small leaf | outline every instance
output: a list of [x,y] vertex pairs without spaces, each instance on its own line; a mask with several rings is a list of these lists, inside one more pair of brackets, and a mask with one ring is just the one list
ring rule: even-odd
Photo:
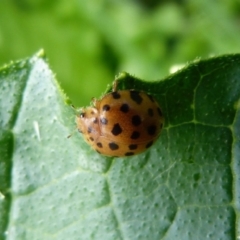
[[[136,156],[125,158],[110,158],[99,155],[86,144],[80,134],[75,134],[70,138],[66,138],[75,128],[75,113],[69,105],[69,101],[60,89],[44,57],[44,53],[41,51],[31,58],[9,64],[0,69],[0,239],[48,239],[132,239],[170,239],[237,239],[240,235],[239,221],[240,211],[240,90],[240,54],[228,55],[195,62],[165,79],[155,82],[142,81],[126,73],[122,73],[117,77],[119,89],[134,89],[148,92],[157,99],[164,113],[165,123],[163,131],[159,139],[148,151]],[[112,90],[110,85],[105,92]]]

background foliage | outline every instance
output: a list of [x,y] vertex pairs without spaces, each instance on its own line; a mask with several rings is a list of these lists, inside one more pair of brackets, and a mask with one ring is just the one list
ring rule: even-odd
[[124,0],[120,1],[112,0],[95,0],[87,1],[75,0],[71,1],[61,0],[0,0],[0,65],[9,61],[32,55],[40,48],[44,48],[50,60],[50,64],[56,73],[59,81],[76,106],[88,105],[91,97],[98,96],[104,91],[106,83],[110,83],[119,71],[126,71],[145,79],[159,79],[167,75],[170,67],[174,64],[181,64],[193,60],[197,57],[205,57],[227,53],[235,53],[240,51],[240,29],[239,25],[240,9],[240,1],[229,1],[225,0],[217,1],[190,1]]

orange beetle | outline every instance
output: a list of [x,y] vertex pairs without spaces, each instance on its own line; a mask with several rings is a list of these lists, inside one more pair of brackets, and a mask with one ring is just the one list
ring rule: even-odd
[[135,155],[144,151],[150,147],[158,137],[163,127],[163,117],[162,112],[157,102],[153,98],[153,97],[143,92],[132,90],[122,90],[116,91],[114,88],[113,91],[105,95],[99,100],[93,100],[94,107],[82,108],[76,118],[78,131],[82,133],[87,143],[91,145],[94,150],[101,154],[108,156],[113,156],[118,157]]

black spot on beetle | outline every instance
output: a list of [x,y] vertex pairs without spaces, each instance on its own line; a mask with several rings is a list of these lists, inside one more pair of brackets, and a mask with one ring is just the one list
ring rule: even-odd
[[146,146],[146,148],[148,148],[152,146],[153,142],[152,140],[151,142],[149,142]]
[[112,95],[114,99],[119,99],[121,97],[119,93],[117,92],[112,92]]
[[92,128],[90,127],[89,126],[87,132],[90,133],[92,132]]
[[104,125],[107,125],[108,121],[106,118],[100,118],[100,122]]
[[122,134],[122,129],[118,123],[116,124],[115,124],[111,132],[112,132],[113,135],[116,136],[120,134],[121,132]]
[[92,141],[94,141],[94,138],[90,137],[89,139]]
[[155,134],[157,129],[155,125],[150,125],[147,129],[149,135],[154,135]]
[[111,150],[115,150],[119,149],[119,147],[116,143],[112,142],[110,144],[109,142],[109,147]]
[[134,152],[127,152],[126,151],[125,156],[130,156],[134,155]]
[[141,104],[142,100],[143,100],[141,96],[139,94],[141,93],[137,91],[130,91],[130,96],[132,100],[138,104]]
[[103,112],[104,111],[109,111],[110,110],[110,106],[106,104],[102,107]]
[[135,126],[139,126],[141,123],[141,119],[139,115],[134,115],[132,118],[132,124]]
[[101,142],[98,142],[97,145],[100,149],[101,148],[103,147]]
[[148,115],[151,117],[155,116],[154,115],[153,109],[151,108],[149,108],[148,111]]
[[147,95],[152,102],[154,102],[154,100],[152,96],[148,94]]
[[137,149],[138,145],[136,144],[132,144],[128,146],[130,150],[134,150]]
[[120,111],[125,112],[123,113],[127,113],[129,110],[129,105],[127,104],[122,104],[121,108],[120,106]]
[[131,139],[138,139],[140,137],[140,133],[136,131],[133,131],[132,136],[131,134]]

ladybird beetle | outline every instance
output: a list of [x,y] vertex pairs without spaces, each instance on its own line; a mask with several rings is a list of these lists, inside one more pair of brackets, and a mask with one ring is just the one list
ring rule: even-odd
[[142,152],[149,148],[158,137],[163,127],[163,117],[162,112],[158,104],[154,98],[144,92],[133,90],[116,90],[116,82],[112,92],[105,95],[99,100],[93,100],[93,107],[83,108],[81,109],[76,118],[78,131],[82,133],[87,143],[91,145],[94,150],[101,154],[108,156],[113,156],[117,157],[134,155]]

